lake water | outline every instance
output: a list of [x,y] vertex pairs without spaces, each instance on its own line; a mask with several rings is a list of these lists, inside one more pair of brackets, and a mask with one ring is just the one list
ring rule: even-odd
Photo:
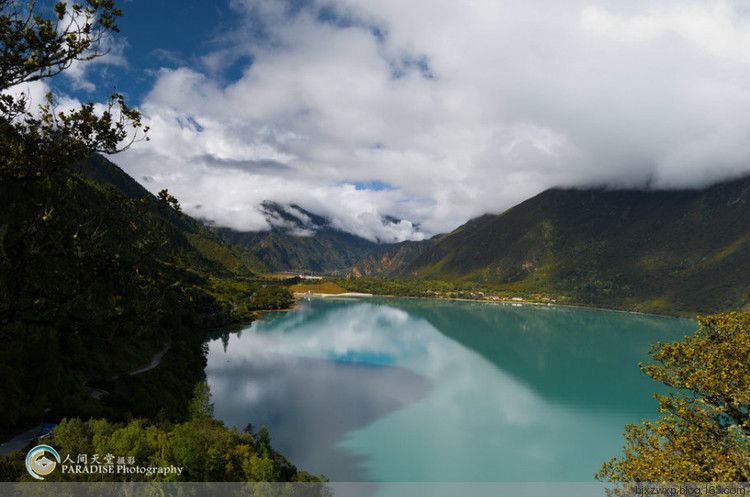
[[271,314],[245,329],[210,341],[206,372],[217,417],[238,428],[269,426],[273,445],[302,469],[327,475],[332,481],[488,481],[591,481],[602,463],[619,452],[624,424],[654,417],[656,405],[650,394],[659,387],[639,371],[638,362],[646,360],[649,343],[674,340],[695,330],[693,321],[621,313],[557,307],[495,305],[482,303],[387,298],[359,300],[331,299],[304,302],[292,312]]

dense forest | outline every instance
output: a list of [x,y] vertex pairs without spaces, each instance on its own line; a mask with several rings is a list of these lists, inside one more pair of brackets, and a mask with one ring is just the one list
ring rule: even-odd
[[[4,349],[0,352],[4,377],[2,392],[6,404],[1,425],[7,431],[36,420],[48,409],[69,414],[69,406],[89,405],[87,387],[145,363],[166,344],[171,344],[174,355],[179,343],[189,343],[210,328],[253,319],[256,310],[287,308],[291,303],[291,292],[277,281],[266,281],[250,272],[258,264],[251,256],[216,239],[206,228],[175,209],[171,204],[143,191],[140,199],[133,199],[111,184],[95,180],[79,171],[97,167],[102,172],[125,174],[103,158],[95,157],[84,166],[63,168],[38,179],[15,182],[5,180],[0,187],[9,207],[0,214],[3,229],[1,270]],[[41,364],[42,373],[24,366],[30,363]],[[134,186],[132,178],[123,185]]]
[[[116,464],[113,455],[131,461],[131,466],[150,468],[180,468],[179,472],[165,473],[99,473],[63,474],[57,471],[47,477],[47,481],[234,481],[255,482],[278,481],[301,482],[320,482],[320,478],[301,471],[272,448],[270,434],[264,426],[255,434],[250,425],[243,432],[225,427],[222,422],[213,419],[213,409],[207,384],[199,382],[195,385],[193,396],[188,404],[188,416],[180,422],[173,422],[162,415],[154,420],[134,418],[121,422],[113,422],[107,419],[63,419],[45,443],[53,445],[60,454],[87,454],[97,454],[101,464]],[[14,457],[0,458],[0,481],[32,481],[25,468],[22,459]],[[322,492],[325,487],[310,487]]]

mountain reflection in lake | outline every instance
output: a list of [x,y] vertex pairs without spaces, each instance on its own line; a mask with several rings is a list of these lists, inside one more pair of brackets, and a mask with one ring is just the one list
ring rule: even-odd
[[657,387],[639,371],[637,363],[645,359],[649,343],[676,338],[693,330],[691,321],[576,309],[495,306],[486,304],[398,299],[347,301],[341,299],[306,302],[292,312],[271,315],[241,331],[209,342],[207,374],[218,418],[241,429],[249,423],[269,426],[274,446],[305,470],[325,474],[333,481],[590,481],[602,462],[619,451],[623,424],[655,415],[651,392]]

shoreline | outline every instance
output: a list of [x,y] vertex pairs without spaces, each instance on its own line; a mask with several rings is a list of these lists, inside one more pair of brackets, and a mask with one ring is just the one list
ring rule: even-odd
[[[472,302],[476,303],[500,305],[507,305],[519,307],[527,306],[531,305],[539,307],[553,307],[577,309],[595,311],[621,313],[662,318],[695,321],[695,319],[681,315],[669,314],[660,314],[649,312],[620,309],[581,304],[570,304],[550,303],[527,301],[495,301],[483,299],[476,299],[453,297],[423,296],[411,296],[388,294],[372,294],[352,292],[348,292],[344,294],[313,294],[309,295],[299,294],[310,298],[360,297],[377,298],[386,298],[417,299],[443,301]],[[694,313],[695,316],[700,313]]]
[[334,293],[306,292],[304,293],[294,293],[295,299],[300,298],[320,298],[351,297],[373,297],[378,296],[377,294],[357,292],[348,292],[333,294]]

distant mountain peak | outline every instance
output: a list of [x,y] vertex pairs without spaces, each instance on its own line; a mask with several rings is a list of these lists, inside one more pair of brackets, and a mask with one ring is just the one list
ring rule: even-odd
[[[296,203],[285,204],[276,201],[266,200],[260,204],[260,210],[272,231],[298,237],[310,237],[322,232],[341,232],[359,238],[364,238],[359,234],[336,225],[331,218],[312,212]],[[408,227],[409,231],[420,232],[418,224],[388,214],[379,217],[379,221],[383,227],[395,229]],[[375,243],[395,243],[390,238],[375,236]]]
[[294,236],[308,237],[314,235],[321,230],[331,229],[331,224],[329,219],[311,212],[294,203],[285,205],[277,202],[267,200],[261,203],[260,209],[272,230]]

